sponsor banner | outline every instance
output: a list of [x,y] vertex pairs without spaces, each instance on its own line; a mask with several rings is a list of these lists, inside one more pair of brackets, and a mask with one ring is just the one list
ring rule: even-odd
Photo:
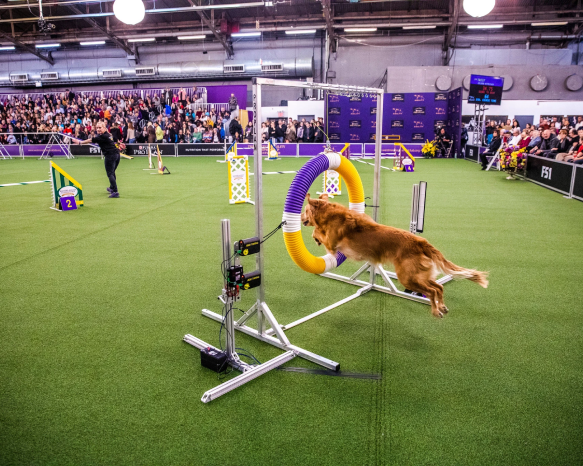
[[583,166],[579,165],[575,165],[575,179],[573,187],[572,196],[578,199],[583,201]]
[[[48,145],[41,144],[43,145],[22,145],[23,153],[24,156],[39,157],[42,155]],[[54,144],[44,155],[51,156],[65,156],[67,155],[63,149],[58,145]]]
[[429,97],[428,93],[422,93],[420,94],[413,94],[414,98],[414,102],[425,102]]
[[413,133],[412,136],[412,141],[417,141],[415,142],[421,141],[425,141],[425,133]]
[[360,102],[362,101],[362,97],[360,96],[350,96],[349,99],[350,102]]
[[[210,156],[225,157],[225,152],[226,148],[224,144],[202,143],[195,143],[191,144],[177,144],[177,152],[178,156]],[[175,146],[171,144],[167,144],[168,146]],[[146,147],[146,156],[147,154],[147,145]],[[162,156],[166,154],[161,152]],[[171,155],[174,155],[173,150]],[[162,147],[160,147],[161,151]]]
[[426,113],[426,107],[424,106],[415,106],[417,107],[413,107],[413,115],[425,115]]
[[[175,144],[162,143],[160,144],[150,144],[151,148],[152,156],[157,156],[157,147],[159,148],[161,156],[175,156]],[[148,156],[148,144],[126,144],[126,154],[129,156]],[[185,143],[180,145],[186,145]]]
[[74,144],[70,146],[71,154],[76,157],[83,156],[101,156],[101,150],[98,146],[86,145],[80,145]]
[[526,176],[527,179],[548,188],[568,195],[570,191],[574,165],[569,163],[557,161],[553,159],[548,159],[543,157],[527,155]]
[[404,128],[404,120],[391,120],[391,128]]
[[448,93],[435,93],[434,96],[434,100],[437,101],[447,101],[448,99]]
[[328,114],[331,115],[341,115],[341,108],[339,107],[329,107],[328,110]]
[[[304,143],[299,145],[299,156],[316,156],[323,152],[326,147],[326,144],[316,143]],[[335,151],[340,152],[344,148],[344,144],[336,144],[332,143],[331,148]]]
[[468,144],[467,146],[466,144],[465,158],[480,163],[479,154],[480,154],[486,150],[486,147],[479,146],[473,145]]
[[395,94],[392,94],[391,102],[404,102],[405,100],[405,94],[399,93]]
[[[277,150],[279,154],[279,156],[296,156],[297,152],[297,144],[295,143],[278,143],[274,144],[274,146]],[[264,146],[266,145],[265,143]]]
[[361,120],[349,120],[349,127],[354,128],[361,128],[362,124]]

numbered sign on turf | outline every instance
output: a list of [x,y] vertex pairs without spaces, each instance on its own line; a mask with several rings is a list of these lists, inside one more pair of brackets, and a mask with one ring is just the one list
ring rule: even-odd
[[75,197],[71,196],[66,196],[68,197],[61,197],[60,200],[61,207],[63,211],[76,210],[77,208]]

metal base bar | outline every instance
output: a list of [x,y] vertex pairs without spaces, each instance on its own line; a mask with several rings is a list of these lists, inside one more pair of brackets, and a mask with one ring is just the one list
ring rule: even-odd
[[[336,362],[291,344],[286,345],[276,338],[265,334],[266,333],[261,334],[256,330],[248,326],[235,324],[235,329],[264,342],[281,349],[296,352],[297,356],[329,369],[336,371],[340,369],[340,364]],[[202,315],[210,318],[218,322],[222,322],[223,318],[220,314],[217,314],[207,309],[202,309]]]
[[[327,307],[313,313],[307,316],[293,322],[289,324],[281,326],[281,330],[287,330],[307,321],[313,318],[325,313],[346,303],[359,297],[372,289],[371,285],[363,287],[354,294],[335,303]],[[271,335],[275,332],[273,328],[265,332],[266,334]]]
[[260,365],[256,366],[236,377],[216,387],[205,392],[201,399],[202,402],[207,403],[219,397],[268,372],[293,359],[296,355],[294,351],[287,351],[287,352],[276,357]]
[[[203,394],[201,401],[207,403],[256,378],[265,373],[278,367],[294,358],[297,354],[293,351],[287,351],[287,352],[257,366],[252,366],[237,359],[228,361],[229,365],[244,373],[220,385],[209,390]],[[215,347],[194,336],[188,334],[183,337],[183,341],[201,350],[209,348],[220,351]]]

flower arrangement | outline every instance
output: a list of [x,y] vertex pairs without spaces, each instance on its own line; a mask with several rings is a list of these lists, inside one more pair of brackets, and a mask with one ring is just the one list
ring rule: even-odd
[[421,150],[422,155],[426,158],[434,158],[437,151],[437,148],[434,141],[431,141],[431,142],[427,140],[425,144],[423,146]]
[[513,174],[514,174],[519,170],[524,170],[526,166],[526,148],[517,149],[516,147],[509,147],[500,153],[500,162],[501,168],[507,171],[509,175],[508,179],[513,178]]

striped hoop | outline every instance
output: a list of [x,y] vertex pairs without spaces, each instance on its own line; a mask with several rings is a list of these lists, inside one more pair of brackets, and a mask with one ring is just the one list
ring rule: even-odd
[[313,182],[324,172],[328,170],[335,170],[341,175],[345,182],[348,192],[350,210],[364,214],[365,207],[363,186],[358,172],[350,161],[338,153],[330,151],[326,151],[307,162],[297,173],[291,185],[286,198],[283,215],[283,219],[286,223],[283,227],[283,233],[286,247],[293,261],[306,272],[320,274],[335,268],[344,262],[346,258],[340,251],[320,257],[313,256],[306,248],[301,233],[301,214],[304,200]]

